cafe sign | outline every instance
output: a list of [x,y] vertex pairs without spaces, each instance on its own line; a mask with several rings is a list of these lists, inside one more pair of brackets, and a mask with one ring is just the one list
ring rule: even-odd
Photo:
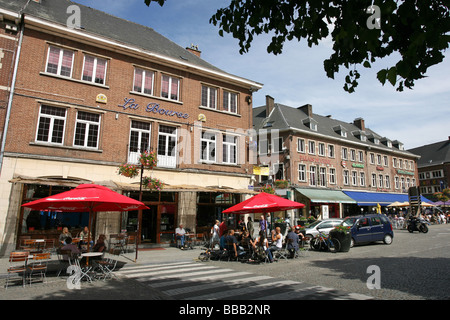
[[[181,112],[179,111],[175,111],[165,108],[159,104],[157,103],[151,102],[146,105],[145,110],[147,112],[172,117],[176,117],[186,119],[189,117],[188,113]],[[119,103],[118,107],[122,107],[125,111],[127,109],[136,110],[139,108],[139,104],[132,98],[124,98],[124,102],[121,106]]]

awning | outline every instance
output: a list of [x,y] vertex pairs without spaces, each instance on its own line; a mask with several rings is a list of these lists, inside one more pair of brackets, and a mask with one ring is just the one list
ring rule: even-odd
[[[343,191],[345,194],[356,201],[358,205],[363,206],[375,206],[378,204],[385,206],[395,202],[409,202],[408,194],[383,193],[371,192],[347,191]],[[422,196],[421,197],[422,202],[430,202],[429,200]]]
[[339,203],[354,204],[357,202],[345,194],[341,191],[337,190],[331,190],[313,189],[299,188],[295,188],[296,192],[297,191],[306,197],[310,199],[311,202],[320,203]]

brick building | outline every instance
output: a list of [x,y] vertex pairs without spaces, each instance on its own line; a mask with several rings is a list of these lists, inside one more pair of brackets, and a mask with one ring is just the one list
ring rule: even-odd
[[313,107],[309,104],[296,108],[276,103],[272,97],[266,95],[266,106],[253,108],[253,127],[258,138],[259,172],[266,171],[265,175],[257,175],[257,179],[260,184],[269,183],[275,184],[276,180],[289,180],[290,188],[276,191],[295,200],[307,204],[302,214],[320,216],[325,209],[329,217],[340,217],[361,212],[361,208],[366,212],[372,210],[378,204],[385,206],[396,201],[408,201],[407,190],[418,182],[417,164],[418,156],[404,150],[402,143],[379,135],[366,126],[364,119],[359,118],[350,123],[313,113]]
[[[34,212],[20,207],[22,203],[63,191],[85,182],[99,183],[138,199],[139,178],[130,179],[116,174],[121,163],[137,163],[138,155],[145,150],[155,150],[158,155],[158,166],[148,173],[167,184],[162,192],[144,192],[143,200],[151,209],[142,213],[142,238],[156,244],[172,240],[174,228],[180,223],[197,232],[205,230],[221,213],[223,209],[240,201],[251,183],[251,168],[248,163],[248,143],[247,132],[252,122],[251,94],[263,87],[260,83],[227,73],[202,59],[197,47],[182,48],[151,29],[66,0],[14,1],[0,0],[0,55],[1,59],[0,92],[0,116],[2,136],[0,190],[0,245],[3,253],[18,245],[20,237],[58,237],[60,227],[67,224],[74,232],[87,223],[85,214],[69,216],[59,212]],[[116,233],[123,229],[134,232],[137,224],[137,212],[124,213],[99,213],[95,233]],[[80,13],[82,25],[74,25],[68,12]]]

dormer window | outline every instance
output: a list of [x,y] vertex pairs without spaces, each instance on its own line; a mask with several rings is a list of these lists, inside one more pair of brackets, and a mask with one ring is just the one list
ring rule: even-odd
[[367,138],[365,134],[361,131],[354,131],[353,134],[356,138],[364,142],[367,141]]
[[343,126],[339,125],[333,128],[334,131],[342,137],[347,137],[347,132],[344,128]]
[[392,142],[392,145],[399,150],[404,150],[403,142],[402,144],[400,141],[396,140]]
[[369,142],[370,141],[375,144],[378,145],[380,142],[379,138],[376,138],[372,133],[369,137],[368,135]]
[[382,138],[381,141],[382,144],[390,148],[392,147],[392,143],[389,139],[385,138]]
[[317,131],[317,122],[313,119],[309,117],[307,119],[303,120],[303,124],[309,128],[310,129],[314,131]]

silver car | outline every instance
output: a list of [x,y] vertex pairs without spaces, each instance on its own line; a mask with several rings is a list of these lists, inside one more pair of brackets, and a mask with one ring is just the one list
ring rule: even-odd
[[319,231],[317,230],[319,227],[321,232],[327,235],[333,228],[339,226],[342,222],[345,219],[334,218],[332,219],[319,220],[313,223],[305,229],[305,232],[306,236],[314,237],[318,235]]

